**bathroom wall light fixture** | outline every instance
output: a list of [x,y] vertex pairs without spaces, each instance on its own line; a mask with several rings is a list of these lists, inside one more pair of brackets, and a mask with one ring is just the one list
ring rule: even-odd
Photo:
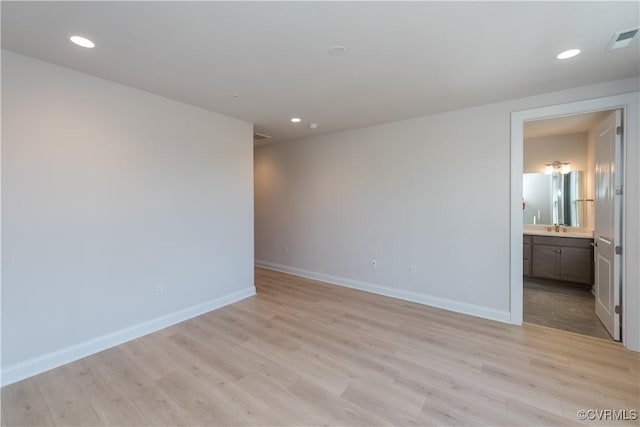
[[571,170],[571,166],[569,162],[564,162],[554,161],[553,163],[547,164],[545,166],[544,174],[549,175],[555,173],[568,174]]

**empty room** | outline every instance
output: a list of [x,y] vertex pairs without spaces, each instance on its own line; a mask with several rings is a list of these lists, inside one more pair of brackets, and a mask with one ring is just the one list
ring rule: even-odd
[[245,1],[1,1],[1,225],[0,426],[477,426],[640,425],[640,3],[636,1],[511,2]]

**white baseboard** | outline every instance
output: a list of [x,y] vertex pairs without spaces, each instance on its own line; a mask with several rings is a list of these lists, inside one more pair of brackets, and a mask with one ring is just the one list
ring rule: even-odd
[[460,313],[505,323],[511,323],[511,319],[510,312],[485,307],[414,292],[390,288],[382,286],[326,274],[315,272],[259,260],[255,260],[255,266],[291,274],[336,285],[350,288],[399,299]]
[[168,314],[104,335],[9,366],[0,371],[0,385],[4,386],[52,369],[107,349],[162,329],[238,301],[256,294],[255,287],[251,286],[227,295]]

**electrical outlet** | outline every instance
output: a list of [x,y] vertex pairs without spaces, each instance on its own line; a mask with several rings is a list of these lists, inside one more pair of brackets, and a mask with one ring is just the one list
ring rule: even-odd
[[288,247],[283,247],[283,250],[282,251],[283,255],[288,255]]
[[377,260],[373,259],[371,261],[371,267],[375,269],[377,269]]
[[160,283],[156,284],[156,295],[158,296],[162,296],[165,292],[165,284],[163,283]]
[[411,274],[415,276],[416,274],[417,276],[417,266],[414,264],[413,263],[410,267]]

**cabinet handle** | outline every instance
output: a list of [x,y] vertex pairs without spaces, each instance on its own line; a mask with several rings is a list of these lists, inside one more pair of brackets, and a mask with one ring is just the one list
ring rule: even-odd
[[596,247],[598,246],[597,242],[590,242],[590,246],[595,248]]
[[556,252],[557,253],[562,253],[561,249],[557,249]]

